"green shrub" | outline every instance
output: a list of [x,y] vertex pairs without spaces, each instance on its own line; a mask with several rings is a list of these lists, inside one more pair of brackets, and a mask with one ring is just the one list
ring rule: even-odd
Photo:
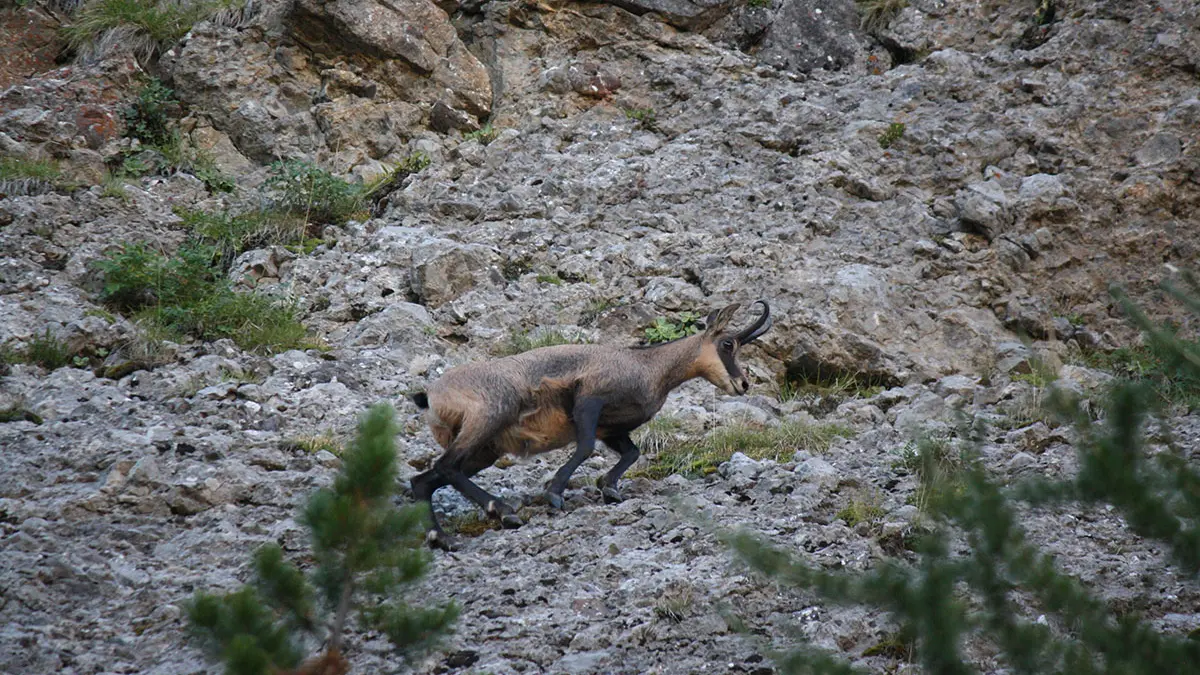
[[[927,673],[974,673],[964,658],[963,645],[967,640],[992,646],[1003,670],[1016,673],[1200,673],[1200,642],[1184,634],[1161,632],[1151,622],[1131,613],[1119,613],[1077,578],[1063,572],[1054,556],[1030,542],[1020,519],[1033,508],[1108,505],[1136,535],[1161,542],[1180,572],[1194,579],[1200,574],[1200,469],[1183,446],[1154,447],[1146,437],[1147,418],[1159,404],[1151,382],[1125,381],[1116,384],[1104,405],[1104,422],[1096,422],[1077,398],[1061,389],[1052,390],[1050,405],[1057,415],[1075,428],[1078,472],[1064,479],[1033,478],[1003,488],[980,462],[978,448],[986,436],[984,428],[965,429],[966,445],[955,459],[945,442],[924,442],[901,459],[901,466],[916,467],[926,494],[927,528],[916,542],[913,565],[890,559],[865,572],[824,570],[747,532],[721,534],[743,562],[777,583],[806,590],[833,602],[858,604],[888,612],[900,628],[898,634]],[[1147,333],[1148,341],[1181,376],[1200,377],[1200,358],[1193,344],[1154,324],[1118,290],[1113,293],[1133,321]],[[774,656],[782,673],[858,672],[829,654],[805,644]],[[1169,285],[1166,290],[1200,315],[1200,297]],[[1193,293],[1199,290],[1188,276]]]
[[663,317],[657,318],[651,326],[646,328],[644,332],[645,342],[652,344],[666,342],[682,338],[699,332],[700,328],[699,315],[692,312],[681,312],[674,321]]
[[213,657],[225,663],[227,673],[239,675],[272,675],[300,667],[309,643],[323,644],[323,651],[300,668],[307,673],[345,673],[349,666],[342,652],[345,627],[353,612],[362,628],[385,634],[400,656],[410,658],[435,645],[457,619],[459,608],[453,603],[434,608],[411,606],[402,600],[403,591],[426,575],[432,559],[422,546],[427,512],[422,505],[394,507],[397,471],[394,441],[396,430],[391,407],[375,406],[360,422],[357,438],[343,456],[342,466],[331,488],[323,488],[311,496],[300,520],[309,531],[314,569],[307,575],[283,557],[282,549],[272,542],[254,553],[254,581],[240,590],[222,595],[200,592],[186,606],[190,630]]
[[177,143],[173,122],[169,113],[172,107],[179,105],[173,91],[156,78],[150,78],[136,93],[134,97],[121,111],[122,118],[126,126],[127,136],[138,139],[143,143],[155,146],[162,146],[173,142]]
[[190,335],[202,340],[230,338],[245,349],[279,350],[303,346],[306,331],[296,318],[292,307],[258,294],[233,292],[217,262],[217,253],[213,247],[194,243],[182,246],[175,255],[169,257],[150,250],[143,244],[125,245],[99,262],[98,267],[104,278],[101,300],[110,307],[121,312],[135,313],[138,318],[176,333]]
[[272,164],[264,188],[280,208],[302,217],[308,222],[341,225],[363,209],[363,189],[334,176],[325,170],[303,161],[290,160]]

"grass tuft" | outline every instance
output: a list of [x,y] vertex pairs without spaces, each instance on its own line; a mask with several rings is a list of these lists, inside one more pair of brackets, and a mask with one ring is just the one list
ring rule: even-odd
[[887,149],[902,138],[905,132],[906,125],[900,122],[890,123],[888,128],[878,137],[878,142],[881,148]]
[[54,370],[65,366],[71,363],[73,355],[64,342],[55,337],[47,327],[43,334],[32,338],[28,344],[23,355],[23,360],[39,365],[47,370]]
[[499,344],[492,352],[497,356],[509,356],[540,348],[568,344],[587,344],[589,341],[580,335],[569,336],[559,331],[541,331],[533,336],[528,332],[512,333],[505,342]]
[[124,46],[143,58],[148,58],[177,41],[189,32],[195,23],[244,4],[244,0],[92,0],[83,4],[63,31],[70,49],[85,55],[95,56],[104,51],[103,46]]
[[869,34],[875,35],[887,28],[890,23],[908,4],[908,0],[858,0],[857,4],[861,17],[861,28]]
[[681,440],[671,431],[661,433],[661,446],[655,453],[644,447],[650,459],[648,463],[630,472],[629,476],[659,479],[675,474],[691,477],[700,477],[714,473],[721,464],[729,460],[736,451],[758,460],[769,459],[777,461],[788,459],[798,450],[822,454],[831,446],[835,439],[852,437],[853,432],[844,426],[833,424],[811,424],[795,421],[786,421],[778,426],[770,427],[751,424],[740,424],[718,428],[699,440]]

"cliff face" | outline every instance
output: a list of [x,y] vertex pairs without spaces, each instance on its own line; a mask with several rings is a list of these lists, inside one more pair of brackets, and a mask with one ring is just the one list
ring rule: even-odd
[[[124,372],[14,364],[0,381],[0,406],[38,417],[0,424],[0,524],[11,563],[0,568],[0,671],[197,673],[204,662],[181,641],[178,604],[194,589],[243,580],[249,547],[271,538],[296,549],[295,505],[331,475],[332,454],[307,454],[292,441],[323,432],[346,433],[366,405],[419,387],[450,364],[485,357],[512,334],[536,328],[627,344],[658,316],[768,298],[778,321],[744,360],[760,395],[736,402],[689,384],[667,410],[697,429],[745,418],[765,423],[825,416],[858,430],[822,458],[801,455],[783,463],[732,462],[705,480],[636,480],[624,505],[605,508],[590,490],[577,489],[564,516],[537,511],[523,530],[487,533],[440,560],[430,596],[454,595],[467,606],[453,657],[420,665],[419,671],[687,672],[715,663],[764,668],[758,645],[728,631],[715,607],[733,603],[775,640],[791,618],[815,639],[879,669],[886,660],[861,653],[890,628],[876,616],[784,598],[728,568],[728,554],[671,507],[680,494],[727,524],[750,524],[827,561],[864,567],[883,554],[872,530],[849,528],[834,515],[862,490],[878,496],[888,524],[905,528],[914,480],[893,468],[895,453],[920,429],[949,429],[954,405],[1012,420],[1034,388],[1016,380],[1035,354],[1085,391],[1104,376],[1077,365],[1081,350],[1105,351],[1133,339],[1105,289],[1120,282],[1158,318],[1178,316],[1156,285],[1197,260],[1200,226],[1200,11],[1193,2],[1119,2],[1003,3],[915,1],[867,26],[850,0],[549,2],[304,1],[253,3],[201,23],[148,58],[111,45],[92,61],[56,64],[45,46],[64,5],[4,8],[0,74],[0,155],[55,158],[74,189],[17,179],[0,181],[0,344],[18,352],[47,331],[77,353],[126,353],[144,329],[101,308],[95,262],[119,243],[141,241],[170,252],[189,236],[176,207],[213,210],[250,198],[276,158],[302,158],[362,180],[422,152],[432,160],[366,214],[320,232],[323,243],[308,253],[276,246],[242,253],[231,271],[242,285],[286,296],[329,349],[258,356],[228,341],[171,343],[163,364]],[[1165,575],[1160,554],[1096,513],[1062,541],[1059,516],[1041,515],[1034,528],[1113,598],[1141,597],[1129,574],[1150,574],[1160,591],[1142,610],[1176,628],[1197,626],[1197,588]],[[133,181],[119,198],[98,183],[133,151],[121,110],[148,72],[174,88],[184,146],[203,150],[240,185],[230,196],[210,191],[192,173],[165,171]],[[994,432],[987,461],[998,472],[1071,471],[1070,439],[1026,417]],[[562,458],[554,455],[481,476],[503,498],[528,501]],[[883,394],[775,400],[774,383],[785,374],[883,387]],[[415,468],[435,456],[433,441],[409,409],[412,432],[399,446]],[[679,624],[655,613],[654,599],[669,590],[694,597],[693,619]],[[357,666],[377,666],[387,655],[370,635],[356,641]],[[610,460],[596,457],[579,471],[580,486]],[[442,495],[439,509],[467,512],[457,495]],[[1179,422],[1196,439],[1196,416]]]

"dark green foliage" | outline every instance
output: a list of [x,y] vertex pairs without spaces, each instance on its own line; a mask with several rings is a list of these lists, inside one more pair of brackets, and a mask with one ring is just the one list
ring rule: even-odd
[[273,163],[264,186],[280,208],[302,217],[309,222],[341,225],[363,208],[363,196],[361,188],[334,176],[329,172],[309,163],[297,159]]
[[127,136],[138,139],[146,144],[157,146],[172,143],[175,132],[170,114],[171,107],[178,105],[174,92],[156,78],[151,78],[138,91],[130,103],[122,109],[121,114],[127,129]]
[[424,505],[397,509],[392,503],[396,490],[395,426],[393,409],[383,405],[372,408],[360,423],[356,440],[343,456],[343,466],[332,487],[313,494],[300,520],[310,531],[315,568],[307,574],[285,560],[278,546],[268,545],[254,555],[254,583],[225,596],[200,592],[188,606],[190,626],[211,654],[225,663],[227,673],[239,675],[265,675],[296,666],[302,661],[302,636],[306,634],[325,642],[323,659],[341,661],[342,633],[353,611],[363,629],[385,633],[401,656],[411,656],[434,645],[456,620],[459,610],[453,603],[437,608],[412,607],[400,599],[405,588],[426,575],[431,557],[422,545],[427,515]]
[[[969,443],[957,456],[944,441],[923,441],[896,466],[918,472],[928,524],[914,547],[916,562],[910,565],[892,559],[865,573],[821,570],[744,532],[723,535],[745,563],[778,582],[809,590],[833,602],[861,604],[888,610],[925,671],[940,674],[976,672],[963,660],[962,645],[967,636],[979,636],[994,646],[1003,664],[1014,673],[1200,673],[1200,642],[1185,635],[1163,634],[1135,615],[1118,615],[1078,580],[1062,571],[1053,557],[1028,540],[1019,515],[1030,507],[1075,503],[1112,505],[1136,534],[1162,542],[1181,571],[1192,577],[1200,576],[1200,470],[1167,435],[1167,448],[1148,453],[1144,431],[1158,400],[1151,382],[1120,382],[1110,393],[1102,422],[1096,422],[1077,400],[1057,389],[1050,398],[1052,410],[1076,429],[1079,472],[1062,480],[1033,479],[1004,488],[989,475],[973,449],[984,436],[981,429],[966,429]],[[1200,363],[1194,344],[1151,322],[1121,292],[1113,292],[1132,320],[1146,331],[1149,343],[1181,379],[1200,378]],[[776,657],[783,673],[857,671],[808,645]],[[1036,623],[1018,607],[1018,593],[1051,621]],[[1200,297],[1170,286],[1168,291],[1200,314]]]
[[296,319],[292,308],[262,295],[234,292],[219,265],[216,250],[211,246],[193,243],[183,246],[172,256],[162,255],[138,243],[124,246],[99,262],[97,266],[105,279],[100,299],[114,310],[135,314],[157,326],[204,340],[231,338],[245,349],[262,348],[273,351],[302,346],[306,330]]

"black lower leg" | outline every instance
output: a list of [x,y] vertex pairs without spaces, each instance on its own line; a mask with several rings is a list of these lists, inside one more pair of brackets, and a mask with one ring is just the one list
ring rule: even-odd
[[619,460],[599,482],[604,500],[608,503],[622,502],[622,496],[619,487],[619,482],[625,471],[640,457],[640,451],[628,435],[613,439],[612,447],[620,454]]
[[439,462],[434,468],[448,484],[452,486],[462,494],[485,510],[488,514],[501,519],[502,523],[510,527],[515,526],[510,516],[515,516],[512,507],[472,482],[467,475],[461,468]]
[[449,484],[436,470],[430,470],[418,475],[412,479],[410,484],[413,496],[415,502],[425,502],[429,508],[430,527],[427,532],[426,539],[432,545],[439,545],[445,538],[444,532],[441,527],[432,508],[432,495],[436,490]]
[[576,427],[576,448],[568,462],[556,473],[547,491],[547,499],[553,508],[559,509],[563,507],[562,494],[572,474],[593,452],[596,438],[596,432],[603,401],[595,398],[585,398],[577,401],[572,417]]

